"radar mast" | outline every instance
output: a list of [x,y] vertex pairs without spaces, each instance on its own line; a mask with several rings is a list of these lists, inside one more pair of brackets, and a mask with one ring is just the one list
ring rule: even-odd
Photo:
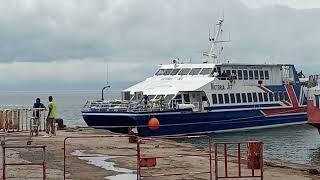
[[[222,40],[223,37],[222,36],[224,30],[223,29],[224,18],[218,20],[217,24],[215,24],[214,29],[214,33],[212,38],[211,36],[211,32],[209,27],[209,40],[210,44],[207,51],[203,52],[203,58],[204,56],[203,62],[205,63],[209,62],[216,63],[220,63],[222,58],[224,48],[223,45],[224,42],[230,42],[230,33],[229,36],[229,40]],[[216,27],[217,25],[217,29],[216,31]],[[219,45],[221,46],[218,46]]]

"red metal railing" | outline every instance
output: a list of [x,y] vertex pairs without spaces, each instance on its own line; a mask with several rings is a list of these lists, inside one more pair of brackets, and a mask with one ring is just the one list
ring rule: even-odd
[[[256,178],[263,180],[264,163],[263,160],[263,143],[258,141],[236,142],[219,142],[212,144],[212,138],[208,136],[171,136],[167,137],[159,137],[141,138],[137,137],[136,149],[136,153],[128,154],[106,154],[106,156],[125,157],[136,157],[136,164],[137,180],[144,178],[148,178],[176,176],[203,174],[208,174],[210,180],[215,179],[227,179]],[[161,143],[166,143],[166,140],[196,139],[197,138],[204,138],[209,150],[184,153],[180,152],[173,154],[163,153],[165,154],[157,155],[149,149],[143,153],[144,146],[148,146],[148,141],[154,141],[162,140]],[[196,157],[194,156],[202,157],[206,162],[208,159],[208,171],[204,170],[192,172],[188,171],[159,173],[153,171],[160,170],[157,167],[157,161],[164,161],[168,159],[174,160],[174,158],[189,157]],[[128,135],[98,135],[94,136],[82,136],[66,137],[64,140],[64,179],[66,179],[67,165],[67,157],[104,157],[99,154],[99,156],[95,155],[77,156],[79,155],[67,155],[67,142],[72,139],[70,146],[75,142],[74,140],[98,138],[131,138],[136,136]],[[244,162],[246,162],[248,167],[245,168]],[[212,147],[214,147],[214,152],[212,151]],[[148,153],[153,154],[148,156]]]
[[[18,145],[3,145],[2,148],[2,160],[3,180],[8,179],[6,175],[6,167],[9,166],[42,166],[43,180],[46,180],[46,154],[45,147],[47,146],[39,145]],[[42,149],[43,153],[43,160],[40,162],[22,163],[7,163],[6,160],[6,149],[16,149],[19,148],[36,149]]]
[[[66,161],[68,157],[79,157],[77,158],[86,157],[104,157],[100,155],[98,156],[93,155],[87,156],[81,156],[67,155],[67,141],[72,139],[73,141],[71,142],[75,142],[75,140],[84,139],[90,139],[107,138],[126,138],[133,137],[130,135],[97,135],[93,136],[78,136],[66,137],[64,140],[64,175],[64,180],[66,180],[66,176],[67,166]],[[109,152],[108,156],[121,157],[136,157],[137,155],[137,153],[131,154],[110,154]],[[71,145],[70,143],[69,145]]]
[[[258,141],[250,141],[246,142],[218,142],[214,144],[214,148],[215,172],[215,180],[221,179],[251,178],[259,178],[263,180],[264,163],[263,158],[263,143]],[[219,174],[219,155],[218,151],[220,146],[222,146],[223,156],[224,170],[224,174],[222,175]],[[227,158],[234,158],[237,162],[237,174],[231,174],[229,167],[230,163]],[[246,158],[242,158],[242,153],[244,149],[247,155],[247,164],[248,168],[246,169],[242,168],[245,166],[240,162]],[[233,146],[231,149],[235,150],[237,152],[232,154],[228,154],[228,147]],[[261,172],[258,175],[255,171],[256,169]],[[247,148],[241,148],[241,145],[245,145]],[[250,171],[251,168],[251,172],[249,174],[248,170]],[[247,173],[243,172],[247,170]]]
[[[139,180],[143,178],[152,177],[150,178],[157,177],[180,176],[184,175],[205,174],[209,174],[209,179],[212,180],[213,176],[212,160],[211,143],[211,138],[208,136],[171,136],[167,137],[161,137],[143,138],[139,138],[137,142],[137,179]],[[150,157],[143,155],[141,149],[142,149],[140,143],[145,142],[153,140],[165,140],[172,139],[170,140],[189,139],[195,139],[197,138],[203,138],[207,139],[207,142],[208,152],[204,153],[205,152],[201,152],[197,154],[193,153],[187,153],[171,155],[154,156]],[[186,172],[163,173],[155,173],[151,175],[149,174],[143,174],[142,172],[142,168],[146,168],[155,167],[157,159],[171,159],[179,157],[188,157],[186,156],[192,157],[199,156],[197,157],[202,157],[207,156],[209,162],[208,167],[208,171]],[[152,170],[156,170],[156,168],[152,168]]]

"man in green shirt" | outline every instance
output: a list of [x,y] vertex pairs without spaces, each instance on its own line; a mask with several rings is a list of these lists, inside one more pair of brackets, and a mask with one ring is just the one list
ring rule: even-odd
[[165,101],[164,95],[161,95],[159,101],[160,106],[160,110],[162,110],[164,105]]
[[48,115],[46,121],[46,135],[43,137],[52,137],[50,136],[55,135],[55,127],[56,111],[56,105],[54,101],[53,100],[52,96],[49,96],[49,104],[48,106],[49,110]]

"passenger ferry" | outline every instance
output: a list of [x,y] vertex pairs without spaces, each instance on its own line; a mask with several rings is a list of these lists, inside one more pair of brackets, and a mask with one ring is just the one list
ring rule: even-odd
[[313,75],[309,77],[309,82],[308,87],[309,87],[307,91],[308,97],[307,107],[308,119],[308,123],[313,126],[320,130],[320,105],[319,107],[320,101],[320,75]]
[[247,64],[223,62],[222,58],[223,48],[222,31],[223,20],[219,20],[217,24],[217,31],[213,38],[209,37],[210,45],[207,51],[203,53],[203,62],[198,64],[190,63],[182,63],[176,60],[169,64],[162,64],[159,69],[153,76],[122,91],[122,100],[114,100],[88,101],[82,113],[84,119],[88,126],[109,129],[116,132],[128,133],[128,127],[136,129],[140,136],[151,136],[197,134],[248,129],[254,129],[306,123],[307,119],[306,108],[307,100],[294,65],[290,64]]

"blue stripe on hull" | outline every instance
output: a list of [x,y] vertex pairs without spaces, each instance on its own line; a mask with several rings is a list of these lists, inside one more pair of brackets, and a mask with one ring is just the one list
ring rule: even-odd
[[[187,113],[173,114],[159,113],[155,116],[159,119],[161,126],[158,130],[152,131],[147,127],[139,127],[139,136],[157,136],[162,135],[185,134],[219,131],[224,130],[229,130],[243,128],[262,127],[260,126],[278,125],[290,123],[306,122],[307,117],[306,113],[298,114],[275,116],[265,117],[259,110],[248,110],[244,111],[220,112]],[[130,125],[147,126],[149,119],[153,116],[151,113],[138,116],[130,117],[130,115],[122,117],[117,116],[89,115],[83,117],[89,126],[123,126]],[[123,131],[127,131],[127,128],[123,128]]]

